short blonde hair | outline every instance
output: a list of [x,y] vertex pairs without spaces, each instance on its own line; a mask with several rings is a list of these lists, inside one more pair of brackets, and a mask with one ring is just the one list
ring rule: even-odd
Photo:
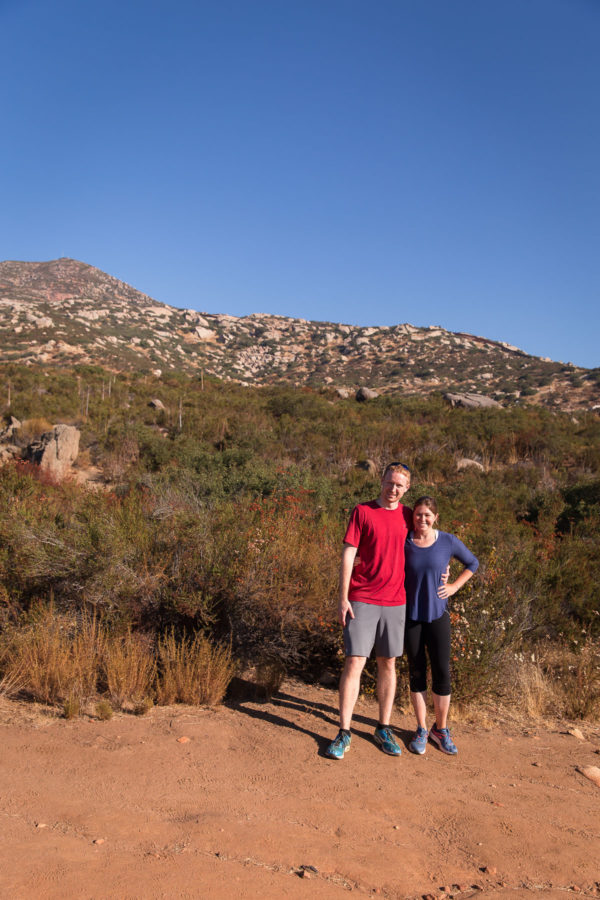
[[382,482],[390,472],[398,472],[405,475],[408,479],[410,483],[411,479],[411,471],[409,467],[405,464],[400,462],[389,462],[386,466],[383,472],[382,477]]

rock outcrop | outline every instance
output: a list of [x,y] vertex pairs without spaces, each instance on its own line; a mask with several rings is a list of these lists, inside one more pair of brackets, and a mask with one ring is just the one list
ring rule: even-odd
[[366,471],[372,476],[376,476],[379,472],[375,463],[372,459],[367,458],[367,459],[359,461],[356,467]]
[[[12,261],[0,262],[0,361],[30,365],[99,365],[113,371],[142,371],[160,378],[178,371],[251,385],[287,384],[315,388],[345,386],[352,397],[362,384],[382,395],[411,396],[450,391],[466,397],[484,395],[506,405],[540,404],[553,409],[590,409],[600,403],[600,382],[596,374],[579,367],[532,356],[509,344],[460,332],[450,332],[438,326],[418,327],[408,323],[386,326],[363,326],[321,322],[260,313],[239,317],[167,306],[87,264],[68,258],[41,263]],[[149,387],[149,397],[158,389]]]
[[356,391],[355,399],[360,402],[363,402],[375,399],[379,396],[378,392],[372,389],[365,387],[361,387]]
[[0,443],[3,443],[9,441],[13,438],[15,431],[21,428],[21,422],[13,416],[11,415],[8,423],[5,428],[0,431]]
[[457,471],[459,471],[470,468],[474,468],[480,471],[484,472],[484,467],[482,463],[476,460],[471,459],[467,458],[461,458],[456,462],[456,467]]
[[501,408],[502,404],[495,400],[487,396],[473,393],[445,393],[444,397],[452,407],[459,407],[471,409],[492,407],[497,408]]
[[51,431],[43,434],[39,441],[32,442],[25,450],[24,457],[28,460],[39,465],[41,470],[47,472],[50,477],[57,481],[63,480],[70,471],[73,463],[78,456],[80,436],[79,430],[74,426],[63,424],[56,424]]

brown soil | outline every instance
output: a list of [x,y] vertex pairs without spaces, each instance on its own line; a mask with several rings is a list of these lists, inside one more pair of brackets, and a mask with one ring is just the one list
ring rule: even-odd
[[[460,722],[453,727],[460,756],[450,759],[430,745],[424,758],[405,751],[399,760],[384,756],[371,741],[376,711],[372,700],[359,700],[351,750],[343,761],[330,761],[322,753],[336,731],[336,693],[288,681],[271,702],[241,701],[212,710],[183,707],[154,709],[144,719],[120,714],[107,722],[84,718],[68,721],[35,707],[2,700],[0,706],[3,763],[0,773],[1,866],[0,896],[5,898],[338,898],[350,891],[360,896],[390,898],[440,897],[443,891],[458,898],[493,895],[500,898],[600,896],[600,789],[576,770],[576,766],[599,765],[600,732],[583,728],[586,741],[566,733],[566,727],[536,728],[497,722],[491,727]],[[396,731],[405,746],[411,736],[412,718],[399,714]]]

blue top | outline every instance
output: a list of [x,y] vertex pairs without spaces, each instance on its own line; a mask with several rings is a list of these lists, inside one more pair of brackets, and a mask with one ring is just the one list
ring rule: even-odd
[[411,531],[405,545],[405,583],[407,602],[406,617],[417,621],[430,622],[440,617],[446,609],[448,601],[438,597],[437,592],[442,583],[441,577],[451,559],[455,557],[468,569],[475,573],[479,565],[478,560],[456,536],[439,530],[437,539],[430,547],[422,548],[413,543]]

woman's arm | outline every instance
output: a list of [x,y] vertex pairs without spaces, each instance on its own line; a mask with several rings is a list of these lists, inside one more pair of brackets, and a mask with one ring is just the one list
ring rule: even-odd
[[458,559],[465,567],[463,571],[454,582],[450,583],[442,584],[438,590],[438,596],[442,599],[447,599],[455,594],[472,576],[479,566],[479,562],[472,552],[455,536],[451,535],[452,556]]

